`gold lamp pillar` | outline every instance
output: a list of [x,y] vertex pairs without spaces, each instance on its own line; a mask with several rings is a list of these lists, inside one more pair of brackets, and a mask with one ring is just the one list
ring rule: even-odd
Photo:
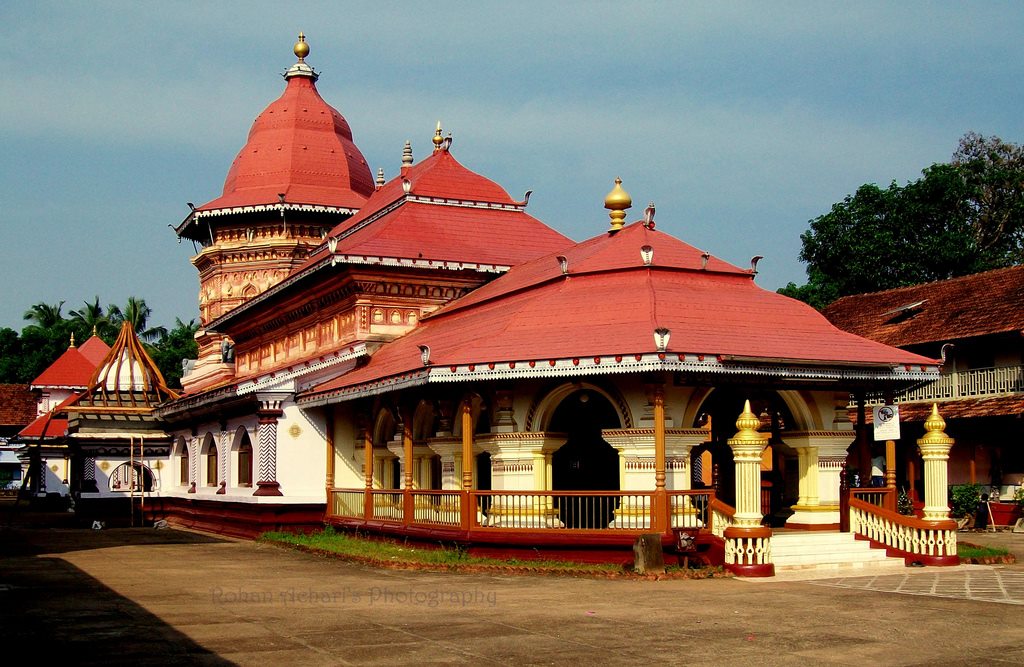
[[955,441],[944,432],[945,423],[938,411],[937,404],[933,404],[932,410],[925,422],[925,435],[917,441],[924,464],[925,502],[922,515],[925,520],[936,521],[949,519],[950,510],[947,503],[948,471],[949,452]]
[[761,423],[752,410],[748,399],[742,412],[736,422],[737,434],[727,442],[733,452],[735,467],[735,496],[736,510],[732,524],[724,532],[726,559],[726,567],[737,574],[754,577],[774,576],[774,566],[771,561],[770,545],[772,532],[770,528],[761,526],[762,517],[760,502],[761,456],[771,437],[756,430]]

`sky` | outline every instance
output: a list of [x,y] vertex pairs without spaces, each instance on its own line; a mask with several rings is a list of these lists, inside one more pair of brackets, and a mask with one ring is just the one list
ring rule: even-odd
[[655,202],[657,227],[742,268],[761,254],[757,283],[768,290],[806,281],[798,251],[809,222],[865,183],[906,183],[934,162],[946,162],[967,130],[1024,143],[1024,3],[892,2],[493,2],[57,2],[6,0],[0,8],[0,327],[23,328],[22,314],[34,303],[65,301],[64,313],[98,296],[103,305],[142,296],[152,308],[155,325],[199,318],[192,243],[179,243],[172,230],[189,208],[219,196],[225,175],[258,113],[281,94],[298,31],[306,33],[321,95],[346,117],[372,170],[397,175],[404,141],[411,139],[416,160],[426,156],[437,120],[454,135],[452,153],[463,165],[499,183],[516,198],[533,189],[528,212],[577,241],[605,232],[609,221],[602,201],[618,175],[635,203],[629,219],[639,219],[647,202]]

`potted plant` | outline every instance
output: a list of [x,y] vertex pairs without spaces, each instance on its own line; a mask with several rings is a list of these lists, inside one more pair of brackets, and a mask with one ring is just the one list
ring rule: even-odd
[[996,499],[989,503],[992,514],[993,524],[1001,526],[1014,525],[1018,519],[1022,517],[1022,504],[1024,504],[1024,486],[1018,487],[1013,497],[1012,501],[1000,502]]

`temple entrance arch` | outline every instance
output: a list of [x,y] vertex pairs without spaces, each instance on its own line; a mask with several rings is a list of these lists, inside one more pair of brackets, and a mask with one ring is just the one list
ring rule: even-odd
[[735,504],[735,484],[733,454],[727,442],[737,431],[735,423],[742,410],[746,400],[750,400],[752,410],[761,420],[760,431],[771,435],[762,459],[762,510],[769,515],[779,511],[795,501],[798,478],[795,450],[786,445],[783,436],[786,430],[793,428],[795,421],[788,401],[775,390],[738,387],[718,387],[709,392],[700,405],[692,424],[693,428],[706,428],[710,421],[711,431],[709,442],[691,451],[691,465],[694,489],[714,485],[718,496],[726,503]]
[[[581,491],[618,491],[620,487],[619,460],[618,453],[602,436],[601,430],[621,428],[621,422],[614,406],[603,394],[587,389],[579,389],[565,396],[553,413],[548,430],[567,434],[566,443],[552,455],[552,490]],[[613,502],[592,502],[588,512],[572,511],[567,502],[561,502],[559,507],[561,521],[567,526],[590,528],[606,527],[613,518],[615,507]]]

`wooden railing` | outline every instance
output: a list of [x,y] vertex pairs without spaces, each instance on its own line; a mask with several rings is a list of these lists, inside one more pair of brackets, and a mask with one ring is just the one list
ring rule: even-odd
[[[411,503],[402,490],[372,490],[370,505],[366,504],[365,491],[361,489],[330,489],[329,516],[401,524],[476,529],[614,530],[646,532],[658,526],[667,532],[674,528],[710,529],[717,523],[715,531],[720,537],[734,510],[716,500],[713,490],[670,491],[665,493],[659,517],[658,493],[650,491],[469,491],[414,490],[410,493]],[[462,502],[468,502],[470,509],[468,525],[463,525]]]
[[959,563],[956,540],[957,523],[951,520],[927,521],[902,515],[854,496],[849,499],[849,511],[850,531],[878,546],[884,547],[890,555],[903,557],[908,564],[916,562],[927,565],[955,565]]
[[[906,403],[950,400],[962,398],[983,397],[1024,392],[1024,366],[1012,366],[974,369],[954,372],[941,376],[938,380],[912,390],[898,394],[893,397],[895,403]],[[882,394],[867,394],[865,405],[880,405],[884,403]],[[856,402],[851,400],[851,408]]]
[[896,510],[896,500],[897,496],[896,489],[887,487],[856,487],[849,490],[852,497],[868,504],[895,512]]

